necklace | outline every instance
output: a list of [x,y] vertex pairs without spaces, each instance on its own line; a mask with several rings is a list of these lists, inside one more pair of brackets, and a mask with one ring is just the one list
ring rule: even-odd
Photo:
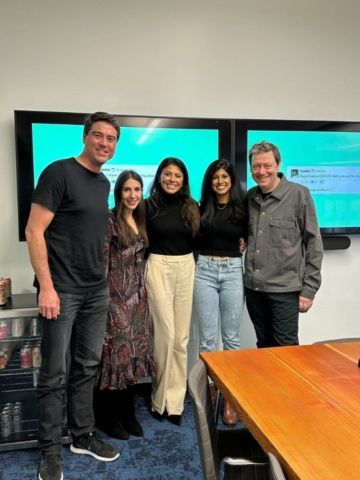
[[220,208],[219,204],[217,204],[217,208],[220,210],[224,210],[227,206],[227,203],[225,204],[221,207]]

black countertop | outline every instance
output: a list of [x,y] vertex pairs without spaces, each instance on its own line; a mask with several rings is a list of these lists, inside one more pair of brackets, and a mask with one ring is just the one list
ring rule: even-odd
[[14,294],[10,299],[9,297],[5,305],[0,306],[0,311],[4,311],[8,310],[28,308],[37,308],[36,293],[32,293],[28,294]]

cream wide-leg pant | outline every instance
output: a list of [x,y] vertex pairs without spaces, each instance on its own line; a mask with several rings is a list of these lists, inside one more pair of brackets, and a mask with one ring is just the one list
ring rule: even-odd
[[153,338],[154,356],[157,367],[157,373],[152,383],[152,406],[158,413],[162,414],[166,408],[168,414],[180,415],[183,411],[187,382],[187,346],[189,339],[189,331],[191,316],[195,267],[193,253],[182,256],[169,256],[154,254],[150,254],[145,267],[145,280],[147,290]]

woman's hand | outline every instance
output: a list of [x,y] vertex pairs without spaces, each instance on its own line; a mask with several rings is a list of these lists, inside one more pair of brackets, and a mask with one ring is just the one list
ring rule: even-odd
[[248,245],[246,241],[241,237],[239,240],[239,249],[240,253],[243,253],[246,249]]

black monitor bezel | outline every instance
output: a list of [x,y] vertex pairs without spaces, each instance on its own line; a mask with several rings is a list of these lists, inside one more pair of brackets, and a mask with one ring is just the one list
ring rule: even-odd
[[[247,168],[248,158],[247,153],[248,149],[247,140],[247,131],[252,130],[307,131],[360,132],[360,123],[348,121],[317,121],[295,120],[264,120],[238,119],[234,121],[235,135],[235,166],[238,176],[243,182],[243,188],[246,189],[247,181]],[[356,234],[360,233],[360,226],[358,227],[339,227],[333,228],[329,227],[320,229],[322,235],[341,235]]]
[[[32,123],[39,123],[84,125],[84,120],[88,113],[59,112],[44,111],[14,110],[17,180],[18,223],[19,241],[25,241],[25,229],[30,211],[32,195],[34,190],[33,150],[32,135]],[[219,158],[226,158],[234,163],[233,128],[233,120],[227,119],[214,119],[171,117],[126,115],[114,114],[121,126],[132,127],[148,127],[155,124],[155,128],[214,129],[219,130]]]

